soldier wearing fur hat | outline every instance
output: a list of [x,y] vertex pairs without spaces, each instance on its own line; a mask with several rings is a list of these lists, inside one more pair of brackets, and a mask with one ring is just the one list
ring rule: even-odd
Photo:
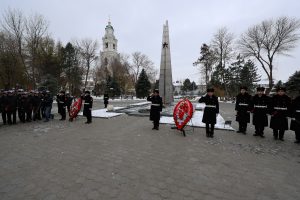
[[269,111],[270,102],[270,98],[264,93],[265,89],[264,87],[257,87],[257,91],[256,95],[252,98],[252,105],[251,107],[253,115],[253,124],[255,127],[255,134],[252,135],[255,136],[259,136],[263,138],[264,138],[264,128],[268,126],[268,117],[267,115]]
[[162,110],[162,99],[159,95],[159,90],[157,89],[155,89],[152,94],[151,94],[147,97],[147,101],[151,101],[150,116],[150,120],[153,121],[153,126],[152,130],[159,130],[160,113]]
[[6,99],[6,104],[5,108],[7,115],[7,122],[9,125],[14,124],[16,124],[16,120],[17,104],[17,98],[14,91],[12,90],[11,89],[8,93],[8,95]]
[[214,89],[212,88],[208,88],[207,90],[207,94],[199,99],[199,103],[205,103],[206,107],[205,105],[202,121],[202,122],[206,124],[206,136],[209,137],[213,137],[214,135],[214,127],[216,123],[217,116],[219,112],[219,106],[218,97],[214,95]]
[[90,95],[90,92],[89,91],[85,91],[84,96],[82,97],[84,100],[84,104],[83,115],[86,116],[87,120],[85,123],[88,124],[92,123],[92,116],[91,112],[92,114],[93,99]]
[[4,125],[8,124],[7,123],[7,107],[6,109],[8,102],[7,100],[8,96],[7,98],[8,94],[8,91],[3,91],[3,94],[1,100],[2,98],[1,108],[2,106],[2,120]]
[[252,96],[247,93],[247,87],[243,86],[241,87],[240,88],[240,93],[236,96],[236,100],[235,109],[237,112],[236,116],[236,120],[239,124],[239,130],[236,132],[246,134],[247,127],[247,123],[251,122],[250,121],[250,115],[251,97]]
[[56,102],[57,100],[58,108],[58,112],[61,116],[61,119],[59,120],[65,120],[66,118],[66,102],[65,91],[60,91],[57,95]]
[[[292,102],[291,109],[291,116],[292,118],[290,128],[292,130],[295,132],[295,139],[296,137],[295,143],[300,143],[300,95],[298,95]],[[299,93],[300,94],[300,90]]]
[[271,104],[271,119],[270,126],[273,130],[273,135],[275,140],[280,139],[278,140],[284,141],[284,136],[285,130],[288,130],[288,120],[287,118],[289,113],[288,112],[290,108],[291,104],[291,98],[289,97],[285,94],[286,90],[284,87],[278,87],[276,91],[277,91],[277,94],[272,97]]

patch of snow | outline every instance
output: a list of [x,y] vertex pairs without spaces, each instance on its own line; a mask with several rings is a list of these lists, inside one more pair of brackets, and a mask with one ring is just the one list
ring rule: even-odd
[[[109,118],[117,116],[124,114],[125,113],[117,113],[111,112],[107,112],[107,109],[100,109],[96,110],[92,110],[92,117],[101,118]],[[117,110],[115,109],[120,109],[124,107],[116,107],[113,109]],[[81,112],[77,115],[82,116],[83,114],[83,112]]]
[[[198,127],[204,127],[206,126],[203,122],[202,124],[203,111],[195,111],[192,118],[187,125],[189,126]],[[225,121],[223,117],[219,114],[217,117],[217,123],[215,124],[215,128],[218,129],[226,130],[230,130],[234,131],[234,129],[229,125],[225,125]],[[160,123],[165,124],[175,124],[173,117],[168,117],[162,116],[160,119]]]

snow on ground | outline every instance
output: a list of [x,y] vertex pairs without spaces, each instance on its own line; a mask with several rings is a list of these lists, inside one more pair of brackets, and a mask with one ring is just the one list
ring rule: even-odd
[[[205,127],[205,124],[203,123],[202,122],[203,111],[198,111],[196,110],[193,115],[192,119],[191,120],[188,124],[189,126],[198,127]],[[234,130],[230,125],[224,125],[225,123],[225,121],[223,117],[219,114],[217,117],[217,123],[215,126],[216,129],[229,130],[235,131]],[[168,117],[163,116],[160,120],[160,123],[165,124],[175,124],[173,117]]]
[[[125,113],[123,113],[107,112],[107,109],[100,109],[96,110],[92,110],[92,117],[101,118],[109,118],[117,116],[124,114]],[[116,107],[113,109],[117,110],[123,108],[125,107]],[[77,115],[82,116],[83,114],[83,112],[81,112]]]

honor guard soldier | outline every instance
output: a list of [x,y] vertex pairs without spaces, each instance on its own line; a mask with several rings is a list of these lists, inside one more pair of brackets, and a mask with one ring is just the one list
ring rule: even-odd
[[1,90],[0,95],[0,109],[2,117],[3,124],[6,125],[6,115],[5,106],[6,96],[6,92],[7,91]]
[[109,98],[108,94],[104,94],[104,104],[106,109],[107,107],[107,106],[109,102],[108,103]]
[[60,91],[60,92],[57,96],[57,100],[56,98],[58,105],[58,113],[61,115],[61,119],[59,120],[65,120],[66,118],[66,102],[65,93],[64,91]]
[[[292,101],[291,112],[291,117],[292,117],[290,129],[294,131],[295,133],[295,139],[296,137],[295,143],[300,143],[300,95],[299,95]],[[300,94],[300,91],[299,92]]]
[[[13,90],[10,90],[7,97],[6,102],[7,100],[6,107],[7,121],[9,125],[14,124],[16,124],[16,120],[17,104],[17,98]],[[11,118],[12,116],[13,118],[13,119]]]
[[151,101],[150,116],[150,120],[153,121],[153,126],[152,130],[159,130],[160,113],[162,110],[162,99],[159,95],[159,90],[157,89],[155,89],[152,94],[147,97],[147,101]]
[[86,124],[88,124],[92,123],[92,116],[91,112],[92,114],[93,99],[90,95],[90,92],[89,91],[85,91],[85,94],[83,98],[84,100],[84,104],[83,115],[86,116],[87,120]]
[[32,97],[33,113],[33,121],[40,120],[41,120],[40,112],[41,100],[40,95],[39,97],[39,92],[37,91],[35,91],[33,97]]
[[219,106],[218,97],[214,95],[214,89],[212,88],[208,88],[207,90],[207,94],[199,99],[199,103],[205,103],[206,107],[205,105],[202,121],[202,122],[206,124],[206,136],[209,137],[213,138],[214,132],[214,127],[216,123],[217,116],[219,112]]
[[275,140],[280,139],[278,140],[284,141],[284,134],[285,130],[288,130],[288,118],[287,120],[288,114],[288,110],[290,109],[291,101],[290,97],[289,97],[285,94],[286,90],[284,87],[279,87],[276,89],[277,93],[277,94],[272,97],[271,102],[271,119],[270,126],[273,130],[273,135]]
[[70,108],[72,104],[73,98],[70,94],[71,93],[66,93],[66,105],[69,116],[70,116]]
[[268,126],[268,117],[267,115],[269,111],[270,97],[264,94],[265,88],[263,87],[257,87],[257,91],[256,95],[252,98],[252,107],[251,105],[253,116],[253,124],[255,127],[255,134],[252,135],[255,136],[259,136],[263,138],[264,138],[264,128]]
[[240,133],[246,134],[247,127],[247,123],[250,123],[250,111],[251,97],[252,96],[247,93],[247,87],[243,86],[240,88],[240,92],[236,97],[236,102],[235,109],[237,112],[236,116],[236,120],[239,124],[239,128],[237,132]]

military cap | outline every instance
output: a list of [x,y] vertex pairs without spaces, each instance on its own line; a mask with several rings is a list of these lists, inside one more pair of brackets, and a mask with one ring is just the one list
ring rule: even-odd
[[265,88],[261,86],[260,86],[255,89],[258,91],[265,91]]
[[158,93],[159,95],[159,90],[158,89],[154,89],[153,92],[154,93]]
[[83,93],[87,94],[90,94],[90,91],[86,91]]
[[277,92],[281,90],[285,92],[286,92],[286,88],[282,86],[280,86],[276,88],[276,90]]
[[214,92],[214,88],[209,88],[208,87],[207,92]]

